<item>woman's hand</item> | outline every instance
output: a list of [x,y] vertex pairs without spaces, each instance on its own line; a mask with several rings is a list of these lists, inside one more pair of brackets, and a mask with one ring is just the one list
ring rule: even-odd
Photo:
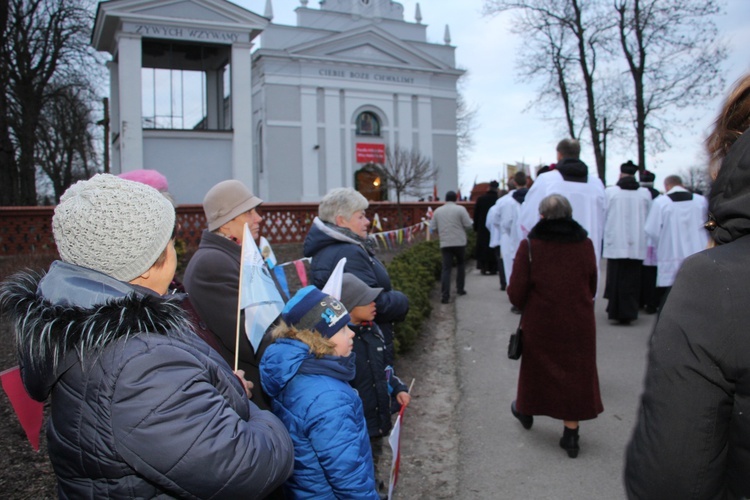
[[240,369],[234,372],[234,373],[242,383],[245,390],[248,398],[252,398],[252,389],[254,388],[254,384],[250,381],[244,378],[245,374],[244,370]]

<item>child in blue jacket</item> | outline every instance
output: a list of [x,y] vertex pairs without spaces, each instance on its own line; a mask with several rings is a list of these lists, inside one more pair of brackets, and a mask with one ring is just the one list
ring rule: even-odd
[[351,317],[342,303],[309,285],[297,292],[282,311],[282,321],[273,331],[274,342],[267,348],[260,363],[261,383],[267,394],[272,397],[272,412],[284,423],[293,440],[295,461],[293,476],[283,485],[288,498],[305,498],[328,499],[341,498],[380,499],[376,491],[371,453],[361,400],[349,384],[355,374],[355,357],[352,353],[353,333],[347,325]]

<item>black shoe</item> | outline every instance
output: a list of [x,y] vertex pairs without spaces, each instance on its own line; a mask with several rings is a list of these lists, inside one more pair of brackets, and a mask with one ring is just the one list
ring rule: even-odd
[[467,294],[468,293],[464,290],[459,290],[461,291],[457,291],[457,295],[458,295],[462,296]]
[[511,307],[511,312],[514,314],[519,314],[519,316],[522,312],[521,310],[514,306]]
[[578,455],[580,449],[579,444],[579,439],[578,428],[574,429],[570,429],[566,427],[564,429],[564,433],[560,440],[560,447],[567,451],[569,458],[576,458]]
[[501,284],[500,289],[502,291],[506,291],[507,286],[505,284]]
[[514,417],[518,419],[526,430],[530,430],[533,425],[533,420],[534,422],[533,416],[525,415],[522,414],[516,410],[515,399],[511,405],[511,410]]
[[441,303],[443,304],[447,304],[449,303],[449,299],[447,298],[443,298],[442,300],[441,298]]

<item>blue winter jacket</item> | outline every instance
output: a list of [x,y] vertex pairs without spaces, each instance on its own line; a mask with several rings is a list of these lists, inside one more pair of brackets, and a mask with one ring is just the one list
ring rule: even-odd
[[273,411],[289,430],[294,446],[295,463],[293,475],[285,484],[285,492],[288,498],[301,499],[377,499],[370,445],[360,398],[348,383],[355,375],[355,357],[324,356],[318,359],[303,342],[293,339],[282,338],[277,340],[266,349],[260,364],[262,388],[273,398]]

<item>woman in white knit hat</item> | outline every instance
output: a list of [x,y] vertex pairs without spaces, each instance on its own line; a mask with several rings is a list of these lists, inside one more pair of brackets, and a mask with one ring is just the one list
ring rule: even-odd
[[50,415],[47,428],[48,450],[59,484],[61,498],[243,497],[261,498],[282,483],[292,471],[293,445],[282,423],[268,412],[261,411],[249,401],[242,383],[232,372],[231,368],[206,344],[193,333],[177,298],[163,297],[175,271],[176,259],[173,244],[175,217],[173,205],[154,188],[103,173],[74,185],[63,195],[53,217],[53,231],[60,257],[45,275],[17,274],[0,286],[0,303],[14,322],[23,381],[29,394],[38,401],[51,400]]

